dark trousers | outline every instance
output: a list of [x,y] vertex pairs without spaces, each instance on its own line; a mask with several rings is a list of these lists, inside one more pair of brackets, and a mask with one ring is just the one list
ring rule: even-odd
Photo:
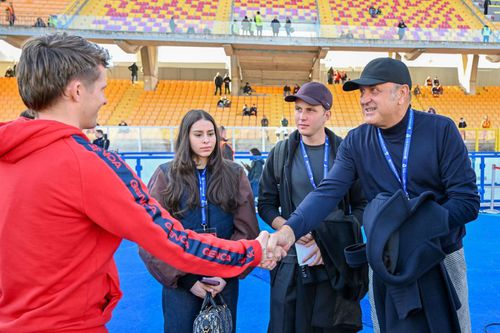
[[220,85],[216,85],[215,88],[214,96],[215,95],[217,94],[217,91],[219,91],[219,95],[223,94],[222,93],[222,88],[221,90],[222,86]]
[[271,285],[270,319],[268,333],[354,333],[359,331],[347,324],[351,322],[355,327],[358,319],[353,320],[349,319],[342,320],[346,325],[339,325],[332,327],[326,323],[336,321],[340,315],[350,319],[355,312],[361,320],[361,312],[359,303],[353,302],[349,304],[337,305],[339,298],[337,294],[331,287],[329,281],[318,282],[303,284],[300,276],[301,270],[297,264],[287,263],[281,263],[272,271]]
[[[190,291],[180,288],[173,289],[164,287],[162,293],[162,304],[164,320],[164,333],[192,333],[194,320],[200,311],[203,301],[204,300],[192,294]],[[236,323],[237,305],[239,289],[239,280],[236,278],[226,279],[227,284],[221,294],[231,313],[233,321],[233,331],[236,331]]]
[[225,84],[225,94],[230,94],[231,93],[230,88],[228,83],[226,86]]

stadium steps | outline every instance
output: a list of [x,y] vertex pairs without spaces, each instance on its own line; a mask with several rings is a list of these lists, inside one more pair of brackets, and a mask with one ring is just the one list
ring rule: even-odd
[[127,123],[131,124],[134,116],[137,113],[139,101],[139,97],[144,93],[144,86],[143,82],[137,82],[134,84],[130,84],[123,93],[121,98],[116,106],[114,110],[110,115],[108,121],[104,124],[113,125],[117,125],[121,120],[125,120]]
[[[16,22],[18,24],[28,25],[33,25],[35,22],[37,17],[41,17],[46,24],[48,19],[49,15],[54,15],[63,14],[73,1],[71,0],[53,0],[49,1],[39,0],[16,0],[12,1],[16,16],[17,17]],[[3,5],[2,7],[1,6],[3,12]]]
[[229,22],[231,17],[232,5],[232,0],[219,0],[215,18],[215,20],[217,23],[214,27],[213,33],[218,34],[230,34],[230,24],[224,24],[225,22]]

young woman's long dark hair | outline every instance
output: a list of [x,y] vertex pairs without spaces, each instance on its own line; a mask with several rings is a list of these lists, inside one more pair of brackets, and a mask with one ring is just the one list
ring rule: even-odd
[[[165,208],[175,216],[180,217],[186,210],[195,208],[200,206],[200,202],[198,182],[196,172],[196,165],[193,159],[195,153],[191,150],[189,135],[192,125],[200,120],[205,120],[209,121],[213,124],[216,135],[216,141],[214,149],[210,155],[207,162],[207,170],[210,175],[207,187],[207,198],[209,202],[220,207],[226,212],[230,212],[236,209],[238,204],[237,200],[239,189],[239,174],[230,165],[231,162],[223,159],[220,147],[220,137],[216,123],[212,116],[208,113],[202,110],[190,110],[182,119],[175,145],[175,156],[167,175],[167,186],[163,193],[163,201]],[[186,205],[182,211],[180,205],[181,200],[186,200]]]

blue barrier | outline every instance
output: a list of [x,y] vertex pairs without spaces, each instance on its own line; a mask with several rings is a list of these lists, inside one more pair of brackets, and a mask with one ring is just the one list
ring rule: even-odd
[[[482,204],[490,203],[491,193],[487,192],[491,190],[491,167],[493,164],[500,165],[500,152],[470,152],[469,155],[473,167],[476,172],[478,189]],[[140,178],[147,182],[158,165],[174,158],[174,152],[121,152],[120,155],[130,166],[134,168]],[[247,152],[236,152],[235,157],[236,161],[247,161],[252,159],[252,155]],[[496,202],[500,203],[500,187],[497,187],[496,192]],[[262,156],[267,159],[268,153],[263,151]],[[150,161],[155,163],[146,163],[146,161]]]

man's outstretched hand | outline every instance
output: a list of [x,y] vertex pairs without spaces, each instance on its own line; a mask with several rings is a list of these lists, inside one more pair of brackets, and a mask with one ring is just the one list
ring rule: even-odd
[[258,240],[261,246],[262,250],[262,259],[259,267],[270,270],[274,268],[279,260],[287,255],[287,250],[279,246],[274,246],[274,250],[273,250],[272,254],[267,253],[268,245],[271,235],[266,231],[262,231],[256,239]]
[[279,261],[283,257],[285,256],[287,252],[290,248],[295,242],[295,235],[292,229],[287,225],[283,225],[279,230],[272,234],[271,234],[267,243],[267,248],[265,252],[268,259],[275,258]]

